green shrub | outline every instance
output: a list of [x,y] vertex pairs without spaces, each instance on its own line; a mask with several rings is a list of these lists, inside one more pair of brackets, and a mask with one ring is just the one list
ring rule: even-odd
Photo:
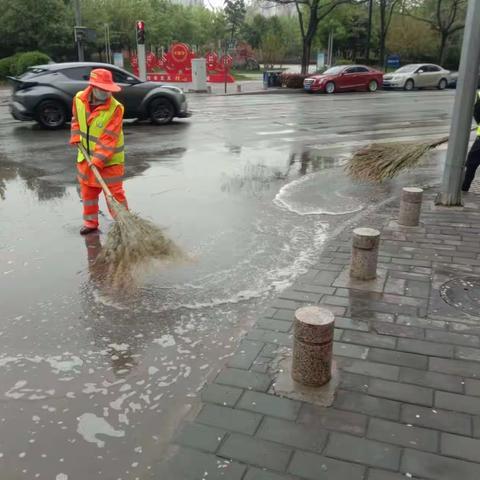
[[349,65],[356,63],[350,59],[338,58],[340,59],[336,59],[334,63],[336,65],[334,66]]
[[0,79],[4,80],[6,76],[16,75],[16,67],[18,59],[21,54],[15,54],[15,55],[7,57],[0,59]]
[[15,74],[18,76],[25,72],[28,68],[32,66],[45,64],[51,61],[47,54],[37,51],[30,51],[32,52],[27,52],[20,54],[16,63],[16,70]]
[[281,76],[281,80],[282,86],[289,88],[303,88],[303,83],[305,79],[309,75],[306,75],[298,73],[282,73]]

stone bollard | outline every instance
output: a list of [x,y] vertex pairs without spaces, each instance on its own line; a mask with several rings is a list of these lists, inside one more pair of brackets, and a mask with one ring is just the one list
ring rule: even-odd
[[236,89],[237,93],[241,93],[242,91],[242,89],[241,84],[237,84]]
[[353,231],[352,254],[350,272],[351,277],[358,280],[372,280],[376,278],[377,261],[380,238],[380,231],[370,228],[358,228]]
[[315,306],[307,306],[296,310],[294,324],[294,337],[292,370],[291,375],[294,381],[307,386],[320,387],[329,381],[331,377],[332,353],[333,348],[334,326],[334,314],[329,310]]
[[419,224],[420,215],[423,191],[422,189],[414,187],[406,187],[402,189],[401,197],[399,218],[398,223],[403,226],[418,226]]
[[212,92],[212,88],[209,84],[209,86],[207,86],[207,93],[211,94]]

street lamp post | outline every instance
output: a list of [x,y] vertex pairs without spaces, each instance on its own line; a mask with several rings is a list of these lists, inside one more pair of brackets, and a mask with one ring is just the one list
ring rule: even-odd
[[469,0],[461,56],[457,86],[446,161],[441,192],[437,199],[437,204],[447,206],[462,206],[461,193],[461,185],[464,174],[464,167],[470,134],[474,102],[476,94],[480,59],[480,12],[480,0]]
[[[80,27],[82,24],[81,11],[80,4],[80,0],[74,0],[75,16],[75,22],[77,27]],[[80,35],[76,35],[76,39],[78,55],[78,61],[83,62],[85,58],[84,53],[84,49],[82,41],[82,37]]]

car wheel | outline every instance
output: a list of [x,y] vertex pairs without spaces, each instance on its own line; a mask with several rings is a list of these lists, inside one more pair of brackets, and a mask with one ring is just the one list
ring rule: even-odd
[[159,125],[164,125],[169,123],[172,121],[175,114],[175,107],[169,99],[165,98],[156,98],[151,101],[149,105],[149,113],[152,123]]
[[447,87],[448,83],[446,79],[444,78],[442,78],[439,82],[437,87],[439,90],[443,90]]
[[404,86],[404,90],[408,91],[412,91],[414,87],[414,81],[410,79],[408,79],[405,84]]
[[328,82],[327,83],[325,86],[325,91],[327,94],[331,94],[335,92],[335,87],[336,89],[334,82],[330,82],[332,81]]
[[63,127],[67,120],[67,114],[65,106],[62,102],[55,100],[45,100],[38,105],[35,111],[35,119],[43,128],[50,129],[59,129]]
[[376,80],[371,80],[368,85],[368,90],[369,92],[373,92],[377,91],[378,87],[378,84]]

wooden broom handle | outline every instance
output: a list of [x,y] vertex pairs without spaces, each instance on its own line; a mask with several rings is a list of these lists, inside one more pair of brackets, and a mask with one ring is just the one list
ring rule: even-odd
[[114,198],[110,190],[101,175],[97,168],[93,163],[87,151],[81,142],[77,145],[86,160],[88,164],[95,176],[98,182],[101,186],[106,196],[110,198]]

